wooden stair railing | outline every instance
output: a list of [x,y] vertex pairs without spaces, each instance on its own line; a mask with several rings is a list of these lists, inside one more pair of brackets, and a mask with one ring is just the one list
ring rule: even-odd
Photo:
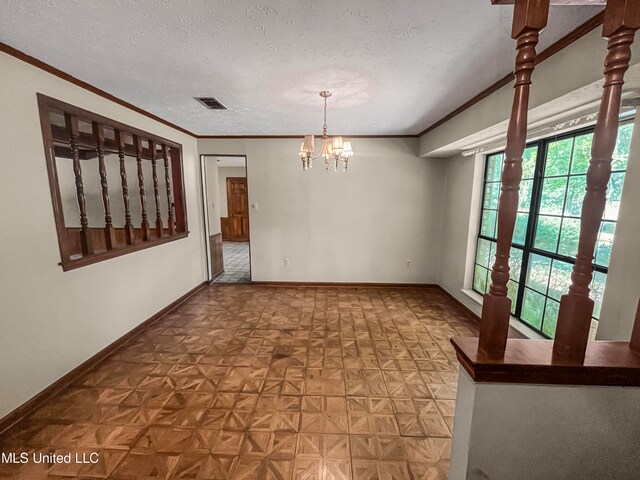
[[611,174],[612,157],[616,143],[621,102],[622,88],[631,57],[630,47],[634,40],[635,31],[640,27],[640,3],[636,0],[608,0],[603,27],[603,36],[608,38],[608,52],[604,65],[604,84],[597,122],[593,137],[592,154],[587,174],[586,193],[582,207],[580,233],[577,257],[571,276],[572,283],[567,294],[561,297],[553,351],[554,357],[580,363],[584,361],[594,306],[594,302],[589,296],[593,272],[592,265],[597,238],[605,207],[607,187]]
[[[587,175],[586,193],[583,203],[577,260],[574,266],[568,293],[562,297],[554,343],[547,342],[544,351],[551,350],[550,365],[584,365],[594,303],[589,297],[595,246],[605,206],[607,186],[611,173],[612,155],[616,144],[622,88],[631,57],[630,47],[640,26],[640,0],[608,0],[604,15],[603,36],[608,39],[608,53],[605,60],[603,89],[598,118],[593,138],[592,155]],[[507,295],[507,283],[509,279],[509,258],[518,201],[518,192],[522,174],[522,156],[526,141],[529,88],[536,57],[535,48],[540,30],[546,25],[550,0],[491,0],[495,4],[515,3],[512,36],[517,42],[517,48],[513,105],[508,127],[504,169],[502,175],[502,190],[498,207],[498,230],[495,262],[492,269],[490,290],[484,298],[477,352],[478,357],[494,363],[505,357],[511,302]],[[629,346],[632,352],[640,352],[640,304]],[[620,350],[618,345],[611,350]]]
[[507,287],[510,272],[509,259],[519,199],[519,188],[522,175],[522,157],[526,143],[529,95],[532,73],[535,67],[536,49],[540,31],[546,26],[550,0],[516,0],[513,21],[512,36],[517,42],[516,48],[514,96],[508,129],[501,192],[498,208],[498,230],[495,262],[492,269],[490,290],[484,297],[479,342],[479,347],[487,356],[499,358],[504,355],[508,335],[511,304]]

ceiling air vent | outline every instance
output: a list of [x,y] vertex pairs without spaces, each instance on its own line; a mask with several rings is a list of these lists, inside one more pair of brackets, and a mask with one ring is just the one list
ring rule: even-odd
[[227,108],[223,105],[216,99],[213,97],[194,97],[195,99],[209,109],[213,109],[226,110]]

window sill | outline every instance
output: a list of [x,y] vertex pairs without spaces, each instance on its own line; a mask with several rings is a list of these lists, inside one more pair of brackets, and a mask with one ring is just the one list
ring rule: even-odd
[[[523,322],[512,316],[510,318],[510,327],[525,338],[539,340],[548,340],[548,339],[529,327]],[[469,299],[480,307],[482,307],[483,297],[473,290],[465,289],[461,289],[461,292]]]

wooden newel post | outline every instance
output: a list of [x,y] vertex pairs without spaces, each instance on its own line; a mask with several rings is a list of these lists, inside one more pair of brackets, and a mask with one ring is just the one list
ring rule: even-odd
[[88,220],[86,206],[86,199],[84,191],[84,185],[78,144],[79,130],[79,122],[77,117],[65,112],[65,124],[69,137],[73,166],[75,180],[76,194],[79,210],[81,230],[80,231],[80,241],[81,251],[83,255],[90,255],[94,253],[92,234],[88,226]]
[[115,139],[118,151],[119,162],[121,182],[123,200],[125,211],[125,223],[124,227],[125,237],[127,245],[131,245],[135,243],[135,234],[131,216],[127,174],[125,164],[125,133],[115,128]]
[[519,187],[522,175],[522,157],[526,144],[527,125],[530,85],[536,59],[536,48],[540,31],[546,26],[550,0],[515,0],[512,37],[517,41],[515,67],[514,99],[508,129],[500,199],[498,209],[498,230],[495,262],[492,269],[490,290],[484,297],[480,330],[479,349],[490,356],[499,358],[504,355],[508,335],[511,301],[507,295],[507,286],[510,271],[509,260],[519,198]]
[[604,73],[605,78],[597,122],[593,137],[592,155],[587,174],[586,194],[583,202],[577,259],[572,272],[569,292],[561,298],[553,351],[553,358],[582,364],[585,356],[594,306],[594,302],[589,297],[595,246],[606,203],[606,192],[611,173],[612,155],[616,144],[623,82],[625,73],[629,66],[631,55],[630,47],[633,42],[635,32],[640,26],[640,3],[636,0],[608,0],[603,27],[603,36],[608,39],[608,52],[605,60]]
[[640,300],[639,300],[635,318],[635,320],[631,336],[629,345],[630,349],[640,354]]
[[141,236],[143,241],[149,240],[150,234],[150,230],[146,205],[146,201],[143,172],[142,161],[142,140],[139,136],[135,135],[133,136],[136,153],[137,171],[139,191],[141,206]]
[[104,157],[105,152],[104,147],[105,140],[104,127],[100,124],[93,122],[92,125],[94,139],[96,140],[96,150],[98,158],[98,165],[103,205],[105,217],[105,225],[104,229],[105,239],[105,245],[107,250],[111,250],[117,246],[115,231],[112,222],[112,218],[110,206],[110,201],[106,168]]

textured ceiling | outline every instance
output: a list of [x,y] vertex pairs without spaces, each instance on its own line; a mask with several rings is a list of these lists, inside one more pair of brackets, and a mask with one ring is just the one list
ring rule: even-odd
[[[335,93],[329,100],[328,122],[330,133],[376,135],[418,133],[511,71],[515,46],[509,35],[513,6],[492,6],[489,0],[327,0],[320,2],[309,0],[224,0],[216,1],[194,0],[0,0],[0,41],[18,49],[199,135],[275,135],[320,133],[322,122],[322,100],[316,92],[328,88]],[[597,13],[601,7],[551,7],[549,26],[542,35],[541,48],[545,48]],[[230,110],[226,111],[207,110],[191,97],[214,96]]]

